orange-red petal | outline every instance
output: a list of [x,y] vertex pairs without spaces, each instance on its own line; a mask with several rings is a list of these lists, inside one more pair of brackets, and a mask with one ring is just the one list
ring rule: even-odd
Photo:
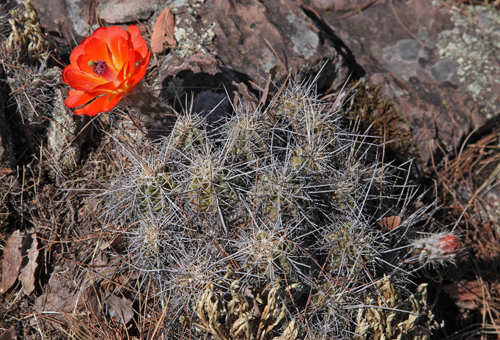
[[120,93],[115,94],[117,95],[112,96],[109,100],[108,104],[104,107],[103,111],[106,112],[107,112],[114,108],[122,98],[124,94]]
[[109,42],[121,37],[128,40],[128,33],[123,28],[116,26],[113,26],[105,28],[103,27],[96,29],[92,35],[95,38],[105,42]]
[[129,77],[130,75],[134,73],[135,69],[135,62],[136,64],[135,54],[133,49],[131,45],[129,47],[128,56],[128,60],[124,63],[122,68],[117,76],[117,81],[122,81]]
[[134,71],[134,73],[129,79],[128,85],[129,84],[130,84],[134,86],[141,80],[142,80],[146,73],[147,67],[150,63],[151,53],[149,53],[146,58],[143,59],[136,67]]
[[65,67],[62,73],[62,79],[65,83],[69,84],[69,81],[66,76],[67,75],[65,74],[71,70],[77,70],[77,68],[73,65],[69,65]]
[[99,96],[104,94],[111,93],[114,88],[109,86],[111,84],[107,83],[97,87],[92,91],[79,91],[69,90],[67,93],[68,97],[65,101],[66,106],[70,108],[74,108],[85,104],[91,100]]
[[67,94],[68,96],[65,101],[65,105],[69,108],[74,108],[85,104],[96,97],[97,96],[95,96],[83,91],[77,91],[70,90]]
[[128,57],[127,64],[128,64],[127,69],[127,74],[133,73],[134,71],[135,66],[136,62],[141,60],[143,59],[142,57],[136,60],[136,55],[135,53],[132,45],[130,45],[128,53]]
[[75,114],[85,114],[89,116],[94,116],[104,111],[104,107],[107,105],[110,98],[111,94],[108,94],[97,98],[93,101],[87,105],[80,109],[74,110]]
[[84,72],[90,74],[94,74],[93,70],[91,66],[89,66],[89,62],[91,61],[93,62],[97,61],[93,59],[90,55],[86,54],[82,54],[77,58],[76,62],[77,64],[79,69]]
[[72,87],[76,90],[83,91],[92,91],[96,86],[101,85],[107,82],[105,79],[98,77],[93,76],[89,74],[73,68],[63,71],[65,81]]
[[141,32],[139,28],[135,25],[129,25],[128,31],[129,31],[134,48],[134,50],[140,53],[141,54],[141,58],[143,58],[147,55],[149,51],[145,40],[141,35]]
[[83,54],[85,54],[85,49],[86,41],[90,38],[85,38],[80,45],[74,48],[70,56],[70,62],[74,67],[78,67],[78,63],[77,61],[79,57]]
[[[89,38],[88,42],[85,46],[85,53],[89,55],[94,61],[100,60],[105,61],[108,67],[113,67],[112,61],[110,56],[108,47],[105,42],[95,38],[93,36]],[[119,72],[119,69],[115,71]]]
[[123,66],[128,59],[129,49],[129,45],[127,40],[121,37],[115,39],[108,43],[114,65],[115,70],[121,70]]

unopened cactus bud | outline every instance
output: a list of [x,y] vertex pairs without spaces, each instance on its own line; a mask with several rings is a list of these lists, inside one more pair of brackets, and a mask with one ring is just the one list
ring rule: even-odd
[[412,254],[417,256],[419,261],[427,263],[435,262],[443,264],[446,261],[453,261],[455,257],[460,251],[463,248],[460,240],[457,236],[450,232],[441,232],[443,233],[432,234],[427,237],[413,241],[412,246],[414,250]]

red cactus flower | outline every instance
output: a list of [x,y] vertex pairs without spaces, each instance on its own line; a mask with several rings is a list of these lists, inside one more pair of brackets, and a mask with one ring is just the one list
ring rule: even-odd
[[81,44],[74,49],[70,56],[70,64],[63,70],[62,77],[63,81],[75,89],[68,91],[68,97],[65,101],[66,107],[73,108],[86,105],[81,108],[74,110],[75,114],[93,116],[101,112],[107,112],[114,108],[123,97],[132,91],[145,75],[151,56],[145,41],[141,36],[139,28],[134,25],[130,25],[128,31],[116,26],[105,28],[98,28],[91,36],[84,39]]

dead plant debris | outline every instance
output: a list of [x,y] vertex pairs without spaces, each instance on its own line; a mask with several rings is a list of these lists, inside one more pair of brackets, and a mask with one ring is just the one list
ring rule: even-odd
[[19,230],[16,230],[9,238],[6,246],[4,249],[3,254],[4,256],[2,264],[2,280],[0,283],[0,294],[4,293],[12,287],[16,281],[18,277],[22,262],[22,250],[21,252],[23,238]]
[[151,48],[154,53],[163,53],[169,46],[173,47],[177,46],[177,42],[174,36],[175,21],[173,12],[169,9],[165,9],[159,16],[154,26],[151,38]]

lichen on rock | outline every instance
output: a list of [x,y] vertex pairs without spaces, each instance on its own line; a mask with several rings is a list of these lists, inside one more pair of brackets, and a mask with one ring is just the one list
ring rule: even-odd
[[456,26],[452,29],[443,31],[438,35],[437,48],[442,59],[456,60],[457,66],[456,73],[460,83],[464,85],[476,101],[489,108],[489,112],[496,111],[498,107],[498,98],[500,94],[500,63],[498,57],[500,53],[500,12],[485,6],[470,7],[466,6],[459,8],[454,6],[451,12],[451,20]]
[[186,58],[198,52],[204,53],[208,53],[209,49],[206,47],[211,44],[215,36],[213,29],[217,23],[201,19],[197,10],[205,0],[194,0],[190,1],[166,1],[157,12],[159,13],[166,8],[172,8],[172,11],[175,15],[175,22],[174,35],[178,45],[173,52],[181,58]]

